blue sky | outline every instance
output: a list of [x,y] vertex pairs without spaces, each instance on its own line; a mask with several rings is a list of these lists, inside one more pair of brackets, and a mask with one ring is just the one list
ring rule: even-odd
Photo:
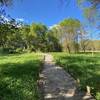
[[15,0],[15,1],[12,7],[7,8],[6,11],[9,14],[14,18],[20,19],[24,19],[26,23],[38,22],[46,24],[47,26],[51,26],[58,23],[64,19],[69,17],[73,17],[79,19],[81,21],[85,20],[84,19],[83,15],[82,15],[81,11],[77,6],[75,3],[75,0],[69,0],[71,1],[68,5],[62,4],[63,3],[59,1],[61,0]]

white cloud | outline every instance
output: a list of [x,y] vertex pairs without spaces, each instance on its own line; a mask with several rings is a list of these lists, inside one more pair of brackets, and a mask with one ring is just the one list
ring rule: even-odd
[[49,26],[49,29],[56,28],[58,28],[60,26],[56,24],[52,26]]
[[20,21],[23,22],[24,20],[24,18],[16,18],[16,21]]

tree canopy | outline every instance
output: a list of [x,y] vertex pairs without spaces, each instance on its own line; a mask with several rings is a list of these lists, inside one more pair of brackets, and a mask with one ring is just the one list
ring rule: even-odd
[[79,33],[80,35],[81,26],[81,22],[79,20],[70,18],[68,19],[66,19],[61,22],[60,25],[62,28],[63,31],[64,29],[63,34],[63,40],[65,41],[65,45],[66,49],[70,52],[72,48],[77,52],[76,48],[77,48]]

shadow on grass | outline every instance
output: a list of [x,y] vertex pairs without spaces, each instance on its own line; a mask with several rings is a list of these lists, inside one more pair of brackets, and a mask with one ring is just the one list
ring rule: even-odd
[[58,64],[64,67],[64,69],[72,75],[75,79],[79,79],[80,81],[80,86],[81,88],[86,90],[86,87],[87,85],[91,87],[91,93],[92,91],[93,95],[96,95],[97,92],[100,92],[100,63],[99,59],[100,61],[100,56],[93,56],[95,57],[83,55],[79,56],[80,55],[76,56],[78,55],[72,55],[70,56],[63,56],[65,57],[61,56],[59,58],[61,59],[57,59],[57,64]]
[[32,60],[34,61],[29,61],[21,63],[8,63],[0,65],[0,100],[38,100],[39,96],[38,97],[37,84],[37,80],[39,76],[40,68],[40,66],[41,62],[37,60]]
[[0,60],[5,60],[6,58],[6,60],[12,57],[15,58],[21,58],[21,55],[20,57],[21,54],[0,54]]

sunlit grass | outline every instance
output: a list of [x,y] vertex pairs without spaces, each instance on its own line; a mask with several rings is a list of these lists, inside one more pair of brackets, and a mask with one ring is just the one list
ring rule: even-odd
[[42,66],[41,63],[42,65],[42,56],[38,55],[40,54],[31,53],[29,54],[25,54],[17,55],[19,54],[13,55],[1,55],[0,58],[0,100],[39,100],[39,95],[37,87],[37,81],[39,77],[38,76]]
[[[76,79],[79,79],[80,81],[80,85],[81,89],[87,90],[86,89],[87,84],[89,87],[90,85],[91,91],[91,93],[96,96],[98,96],[95,94],[99,94],[100,96],[100,53],[93,54],[95,55],[93,57],[90,53],[88,54],[89,53],[85,54],[70,54],[70,55],[66,53],[52,53],[55,59],[56,63],[60,65],[68,72]],[[98,99],[99,100],[100,100],[100,98]]]

